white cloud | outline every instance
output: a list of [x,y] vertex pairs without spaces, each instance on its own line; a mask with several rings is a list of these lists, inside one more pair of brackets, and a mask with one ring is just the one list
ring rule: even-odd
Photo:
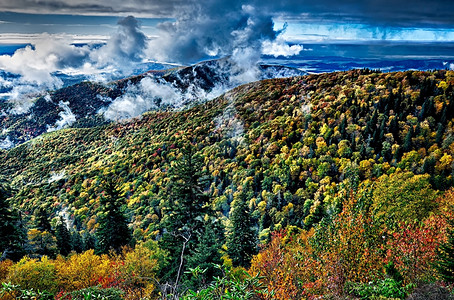
[[139,116],[143,113],[158,106],[158,101],[162,101],[162,104],[177,107],[181,105],[183,98],[181,93],[169,83],[155,79],[151,77],[146,77],[139,82],[139,84],[129,86],[125,94],[122,96],[114,100],[104,113],[104,115],[107,119],[114,120],[128,119]]
[[14,143],[10,140],[9,136],[4,139],[5,140],[0,140],[0,149],[9,149],[13,147],[14,147]]
[[278,38],[277,40],[273,41],[271,41],[267,40],[262,43],[262,54],[277,57],[282,56],[287,57],[297,55],[304,49],[302,45],[293,45],[291,46],[287,44],[285,40]]
[[22,81],[45,87],[49,89],[55,88],[61,86],[62,82],[50,74],[63,68],[77,65],[86,58],[90,50],[88,47],[78,47],[71,45],[69,41],[59,39],[54,36],[47,34],[43,34],[40,39],[35,42],[32,46],[29,45],[24,48],[19,49],[12,55],[4,55],[0,56],[0,68],[11,73],[20,74],[22,77]]
[[69,105],[69,102],[65,102],[61,101],[59,103],[59,107],[63,109],[59,114],[61,120],[57,120],[57,121],[54,126],[50,127],[48,126],[47,132],[51,132],[54,131],[59,130],[65,127],[70,126],[76,121],[76,117],[72,112],[68,105]]

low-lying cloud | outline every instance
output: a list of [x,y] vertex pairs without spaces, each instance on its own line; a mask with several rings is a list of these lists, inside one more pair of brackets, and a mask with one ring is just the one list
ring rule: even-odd
[[60,101],[58,105],[63,110],[59,112],[60,119],[56,121],[55,125],[51,127],[48,127],[47,132],[50,132],[62,129],[63,128],[70,126],[76,121],[76,117],[71,110],[69,106],[69,102],[66,102]]
[[[199,87],[196,82],[188,83],[188,90],[183,90],[167,82],[153,78],[145,78],[137,86],[129,86],[122,97],[113,100],[112,104],[104,112],[105,117],[112,120],[134,117],[146,111],[162,105],[168,104],[173,107],[178,107],[185,101],[192,98],[204,98],[215,96],[231,87],[260,79],[261,74],[258,65],[261,55],[287,56],[296,55],[303,49],[300,45],[288,46],[280,35],[285,29],[275,30],[272,16],[253,6],[236,0],[222,4],[217,1],[187,3],[176,12],[174,21],[166,21],[157,25],[157,37],[149,40],[141,30],[138,20],[131,16],[118,20],[118,28],[104,44],[73,45],[70,40],[54,35],[44,34],[31,45],[18,50],[12,55],[0,55],[0,69],[21,76],[11,81],[0,82],[3,86],[11,85],[1,96],[8,99],[15,105],[14,113],[24,113],[32,106],[36,95],[45,90],[50,90],[62,87],[64,83],[59,75],[76,76],[92,80],[108,82],[114,78],[125,77],[133,74],[137,64],[150,60],[170,62],[181,64],[191,64],[210,58],[229,57],[228,81],[217,84],[215,88],[208,91]],[[62,124],[57,124],[49,130],[65,126],[72,122],[73,116],[62,107],[65,114],[60,116]]]
[[10,100],[17,106],[14,112],[19,113],[25,112],[29,109],[36,94],[43,91],[56,89],[62,87],[64,83],[57,74],[82,75],[86,78],[109,81],[112,77],[127,76],[131,74],[134,68],[134,64],[141,61],[144,57],[144,51],[147,46],[147,38],[140,30],[138,21],[134,17],[130,16],[119,20],[118,29],[104,45],[87,45],[79,46],[73,45],[71,40],[60,36],[44,33],[30,45],[17,50],[11,55],[0,55],[0,69],[8,73],[20,75],[18,78],[8,79],[3,78],[0,84],[6,87],[11,87],[8,91],[3,93],[2,97]]

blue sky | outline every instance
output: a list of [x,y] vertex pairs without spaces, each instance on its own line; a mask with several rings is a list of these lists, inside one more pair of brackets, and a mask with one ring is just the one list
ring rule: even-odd
[[[405,44],[414,46],[400,48],[399,55],[405,55],[402,51],[410,50],[408,55],[427,57],[448,57],[454,43],[454,0],[414,0],[410,2],[406,0],[235,0],[226,1],[216,0],[59,0],[2,0],[0,4],[0,44],[27,44],[38,45],[10,59],[4,57],[1,67],[13,70],[20,69],[16,66],[26,57],[30,63],[35,63],[34,55],[41,58],[40,68],[51,60],[56,71],[61,66],[74,66],[74,57],[79,58],[79,68],[89,68],[108,58],[98,54],[89,53],[90,49],[83,50],[64,47],[59,52],[46,47],[47,43],[83,44],[110,43],[105,52],[114,55],[120,54],[122,60],[130,57],[184,64],[191,64],[205,59],[233,55],[244,60],[257,60],[257,56],[264,54],[271,56],[293,56],[315,47],[309,46],[315,44],[328,46],[342,44],[371,45],[370,49],[362,47],[361,53],[393,56],[392,47],[383,45]],[[117,23],[127,16],[133,16],[136,23],[125,26]],[[332,47],[335,54],[342,54],[339,47]],[[424,47],[425,51],[415,51],[419,47]],[[352,49],[348,55],[356,55]],[[134,45],[137,41],[143,44]],[[434,46],[442,43],[442,47]]]
[[[26,44],[31,42],[44,33],[53,34],[57,36],[67,36],[76,40],[74,41],[105,41],[116,30],[118,21],[121,16],[73,15],[17,13],[13,12],[0,12],[0,44]],[[156,25],[161,22],[168,21],[168,18],[139,18],[141,29],[145,34],[151,37],[156,33]]]
[[[335,21],[314,23],[305,21],[302,16],[300,20],[293,18],[287,21],[281,17],[274,17],[275,30],[281,29],[286,24],[286,29],[282,36],[289,42],[337,42],[348,41],[359,42],[370,41],[441,42],[454,42],[454,29],[449,27],[413,27],[381,26],[376,24],[345,22],[341,20]],[[28,43],[32,41],[34,37],[45,32],[50,34],[67,35],[81,41],[99,41],[107,39],[112,32],[116,29],[119,16],[86,15],[50,14],[41,14],[6,12],[0,12],[0,44]],[[162,22],[175,20],[172,18],[143,17],[138,19],[141,25],[141,30],[148,36],[152,38],[158,34],[156,25]]]

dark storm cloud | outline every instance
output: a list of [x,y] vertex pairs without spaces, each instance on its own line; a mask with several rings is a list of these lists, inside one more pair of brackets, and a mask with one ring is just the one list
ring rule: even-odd
[[454,1],[446,0],[427,1],[423,0],[346,0],[342,1],[336,0],[261,0],[239,1],[204,0],[200,1],[192,0],[187,1],[179,0],[154,1],[146,0],[131,0],[127,1],[117,0],[106,1],[102,0],[62,0],[58,1],[46,0],[0,0],[0,11],[13,11],[43,13],[108,14],[123,14],[146,15],[156,17],[177,17],[196,8],[211,12],[213,16],[229,18],[229,12],[238,11],[238,6],[245,5],[251,5],[264,14],[276,17],[280,17],[285,20],[295,20],[305,22],[352,22],[367,23],[378,26],[427,27],[454,27]]
[[423,27],[454,27],[454,2],[449,0],[439,0],[435,1],[415,0],[411,1],[405,0],[349,0],[345,1],[333,0],[321,0],[315,1],[301,0],[297,1],[295,0],[273,1],[266,0],[264,5],[265,9],[268,8],[270,12],[278,12],[290,18],[300,19],[302,17],[312,21],[318,22],[323,21],[328,22],[339,21],[364,23],[379,26]]
[[223,56],[241,52],[245,53],[245,49],[259,51],[262,42],[266,40],[273,41],[279,33],[273,29],[274,24],[271,16],[263,14],[253,6],[243,5],[238,1],[231,1],[223,6],[218,5],[215,0],[202,4],[197,4],[185,10],[180,10],[175,17],[177,21],[161,23],[158,27],[159,38],[151,42],[150,55],[160,59],[170,59],[176,62],[188,63],[212,56]]
[[84,14],[105,15],[124,14],[147,15],[153,17],[168,17],[173,15],[178,8],[182,8],[187,5],[188,1],[177,0],[161,1],[131,0],[129,1],[115,0],[106,1],[102,0],[63,0],[59,1],[47,0],[0,0],[0,11],[24,12],[28,13],[47,14],[77,14],[86,15]]

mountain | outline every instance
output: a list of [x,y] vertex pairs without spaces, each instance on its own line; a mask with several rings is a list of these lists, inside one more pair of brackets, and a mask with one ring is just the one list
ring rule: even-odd
[[[240,84],[253,80],[301,75],[304,73],[290,67],[264,65],[252,66],[254,72],[244,77],[245,72],[250,72],[225,57],[224,59],[203,62],[189,67],[182,67],[166,70],[149,71],[140,75],[130,77],[106,84],[91,82],[82,82],[50,92],[45,95],[38,97],[33,101],[33,105],[24,113],[14,113],[14,104],[7,102],[0,103],[0,109],[3,113],[0,117],[0,121],[3,131],[0,135],[0,148],[6,149],[40,135],[46,132],[60,129],[64,127],[82,127],[87,128],[111,122],[102,114],[116,99],[126,94],[145,78],[151,79],[157,89],[161,87],[172,90],[181,96],[184,105],[191,105],[195,98],[205,101],[200,95],[209,93],[216,89],[216,95]],[[158,103],[157,109],[166,109],[170,106],[159,105],[162,100],[160,95],[151,101]],[[149,89],[138,93],[150,93]]]
[[[130,209],[139,211],[134,214],[134,226],[144,229],[155,226],[160,220],[160,213],[151,219],[144,217],[150,212],[149,218],[160,210],[158,198],[168,180],[167,173],[171,163],[181,155],[180,150],[185,142],[196,144],[199,152],[205,158],[211,177],[212,204],[223,214],[227,214],[232,192],[241,185],[248,183],[257,202],[270,200],[277,210],[267,212],[274,221],[304,226],[306,218],[313,213],[310,208],[328,185],[341,183],[344,178],[346,164],[356,162],[359,180],[372,179],[399,169],[408,170],[416,174],[430,174],[432,183],[436,189],[444,189],[452,185],[451,169],[443,166],[451,154],[453,106],[452,75],[451,71],[383,73],[357,70],[353,71],[280,79],[266,80],[241,86],[213,100],[182,111],[162,111],[147,113],[137,119],[87,128],[71,128],[48,133],[2,153],[0,172],[10,178],[20,191],[15,202],[32,210],[39,204],[53,205],[55,209],[69,207],[75,213],[78,226],[86,226],[87,221],[95,217],[97,206],[95,201],[87,207],[87,200],[96,199],[98,177],[105,169],[114,169],[121,174]],[[281,215],[289,203],[293,204],[292,215]],[[264,211],[256,210],[254,214],[258,218]],[[56,175],[61,174],[61,180],[54,180]],[[97,86],[83,83],[92,88]]]
[[[436,293],[438,277],[435,267],[438,245],[447,240],[448,219],[453,219],[454,105],[454,72],[445,70],[384,73],[365,69],[264,80],[239,86],[214,99],[176,110],[160,110],[146,113],[138,118],[86,128],[68,128],[46,133],[8,150],[0,150],[0,172],[10,183],[14,192],[9,201],[21,214],[21,228],[27,228],[29,239],[53,233],[36,229],[43,215],[53,229],[63,216],[71,235],[97,240],[100,221],[104,220],[106,197],[114,197],[125,202],[121,209],[140,251],[145,244],[153,254],[156,282],[171,283],[180,269],[180,250],[185,257],[181,291],[194,287],[188,269],[205,264],[210,267],[211,258],[223,256],[225,268],[239,265],[262,277],[258,280],[282,299],[319,298],[324,295],[348,294],[356,297],[384,295],[402,298],[411,292],[422,293],[421,289]],[[395,285],[395,292],[386,288]],[[66,262],[59,258],[59,266]]]

